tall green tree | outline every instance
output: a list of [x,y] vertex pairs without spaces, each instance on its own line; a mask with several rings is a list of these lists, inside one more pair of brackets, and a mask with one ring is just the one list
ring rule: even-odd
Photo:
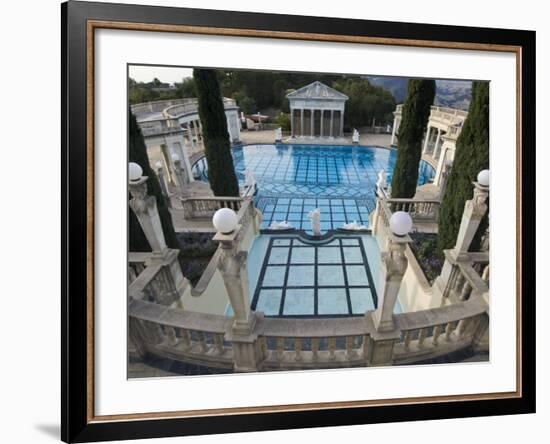
[[215,196],[239,196],[239,187],[234,168],[230,147],[229,136],[226,117],[218,80],[218,75],[215,70],[205,69],[194,69],[193,73],[199,105],[199,115],[202,125],[205,156],[208,164],[208,180]]
[[[442,250],[454,247],[460,226],[465,202],[473,197],[473,187],[472,182],[476,180],[479,172],[489,167],[489,82],[472,82],[472,98],[469,108],[469,112],[460,135],[457,140],[455,155],[452,168],[448,178],[442,202],[439,211],[438,248]],[[488,217],[484,216],[470,250],[474,251],[478,249],[481,237],[488,225]]]
[[[175,233],[171,218],[165,198],[163,194],[156,174],[150,166],[145,144],[141,131],[134,115],[129,110],[129,161],[139,164],[143,170],[143,175],[148,177],[147,183],[148,193],[156,198],[157,206],[166,243],[170,248],[179,249],[180,246]],[[129,209],[129,250],[140,252],[151,251],[151,248],[133,211]]]
[[403,106],[402,119],[398,133],[398,150],[396,164],[393,172],[391,193],[394,198],[410,198],[415,195],[418,178],[419,165],[421,157],[423,135],[426,128],[430,113],[430,108],[434,101],[436,84],[434,80],[410,79],[408,83],[408,92]]

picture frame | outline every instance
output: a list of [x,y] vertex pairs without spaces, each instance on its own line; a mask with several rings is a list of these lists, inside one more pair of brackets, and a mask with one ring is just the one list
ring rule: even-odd
[[[87,442],[103,440],[131,439],[390,422],[530,413],[535,413],[535,176],[535,32],[528,31],[297,16],[70,1],[61,6],[62,22],[62,253],[62,390],[61,434],[64,442]],[[335,43],[375,45],[379,47],[434,48],[443,51],[457,49],[490,53],[510,53],[516,57],[516,171],[509,171],[517,180],[515,200],[517,206],[515,243],[516,289],[516,390],[506,392],[341,401],[153,412],[142,411],[131,414],[96,415],[95,410],[95,317],[94,294],[99,277],[94,273],[96,188],[98,176],[94,168],[95,112],[95,60],[94,33],[101,29],[113,29],[146,34],[151,32]]]

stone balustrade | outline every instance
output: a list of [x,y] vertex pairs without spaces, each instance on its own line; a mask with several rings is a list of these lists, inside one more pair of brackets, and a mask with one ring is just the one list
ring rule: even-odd
[[149,120],[140,122],[140,126],[143,136],[146,137],[182,132],[183,130],[177,119],[168,118],[164,119]]
[[[185,101],[180,103],[174,104],[170,106],[166,107],[162,110],[163,115],[167,118],[178,118],[184,115],[192,113],[198,113],[198,99],[185,99]],[[224,97],[223,100],[224,108],[227,109],[232,108],[236,108],[237,106],[236,100]]]
[[407,212],[412,217],[413,221],[418,220],[437,222],[437,219],[439,211],[440,201],[435,199],[415,199],[393,198],[386,199],[386,201],[392,212],[399,211]]
[[[374,351],[383,342],[386,347],[388,338],[378,338],[369,311],[363,316],[344,319],[336,318],[298,319],[264,318],[261,313],[255,313],[257,320],[252,331],[254,350],[259,371],[298,369],[360,367],[375,365],[387,365],[420,362],[473,346],[475,341],[485,333],[487,325],[484,320],[489,306],[482,297],[478,295],[460,303],[433,309],[395,315],[394,320],[398,334],[391,341],[392,351],[391,358],[380,361]],[[185,311],[142,300],[132,300],[129,305],[130,335],[142,354],[149,353],[158,356],[218,368],[233,368],[233,348],[239,339],[230,334],[232,317]]]
[[239,211],[244,200],[243,198],[235,197],[202,197],[198,198],[185,198],[181,199],[185,219],[202,218],[211,218],[218,209],[225,208],[229,208],[237,212]]

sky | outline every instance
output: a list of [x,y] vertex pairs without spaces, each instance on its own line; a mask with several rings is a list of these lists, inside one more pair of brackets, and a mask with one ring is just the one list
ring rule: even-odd
[[183,78],[192,76],[192,68],[169,67],[151,66],[129,66],[129,76],[138,82],[150,82],[156,77],[162,82],[172,84],[175,82],[181,82]]

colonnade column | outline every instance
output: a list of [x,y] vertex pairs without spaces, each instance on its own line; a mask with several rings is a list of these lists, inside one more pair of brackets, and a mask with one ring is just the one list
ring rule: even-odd
[[324,118],[324,111],[322,108],[320,111],[320,137],[324,137],[324,132],[323,134],[324,126],[323,122]]
[[292,108],[290,109],[291,123],[291,137],[294,137],[294,109]]
[[431,130],[431,126],[429,124],[427,127],[426,133],[422,154],[426,153],[427,150],[430,137]]
[[329,137],[333,137],[333,126],[334,114],[334,110],[331,109],[330,112],[331,112],[330,117],[330,128]]
[[344,111],[340,110],[340,122],[339,137],[343,137],[343,127],[344,117],[343,112]]
[[432,156],[435,159],[437,159],[437,156],[439,152],[439,144],[441,136],[441,129],[439,128],[437,128],[437,134],[436,141],[434,146],[434,150]]
[[300,115],[301,123],[300,136],[304,136],[304,108],[300,109]]
[[313,138],[314,136],[314,114],[315,110],[314,109],[310,109],[310,137]]
[[396,126],[397,122],[397,118],[395,115],[394,118],[392,132],[391,140],[390,145],[395,145]]

